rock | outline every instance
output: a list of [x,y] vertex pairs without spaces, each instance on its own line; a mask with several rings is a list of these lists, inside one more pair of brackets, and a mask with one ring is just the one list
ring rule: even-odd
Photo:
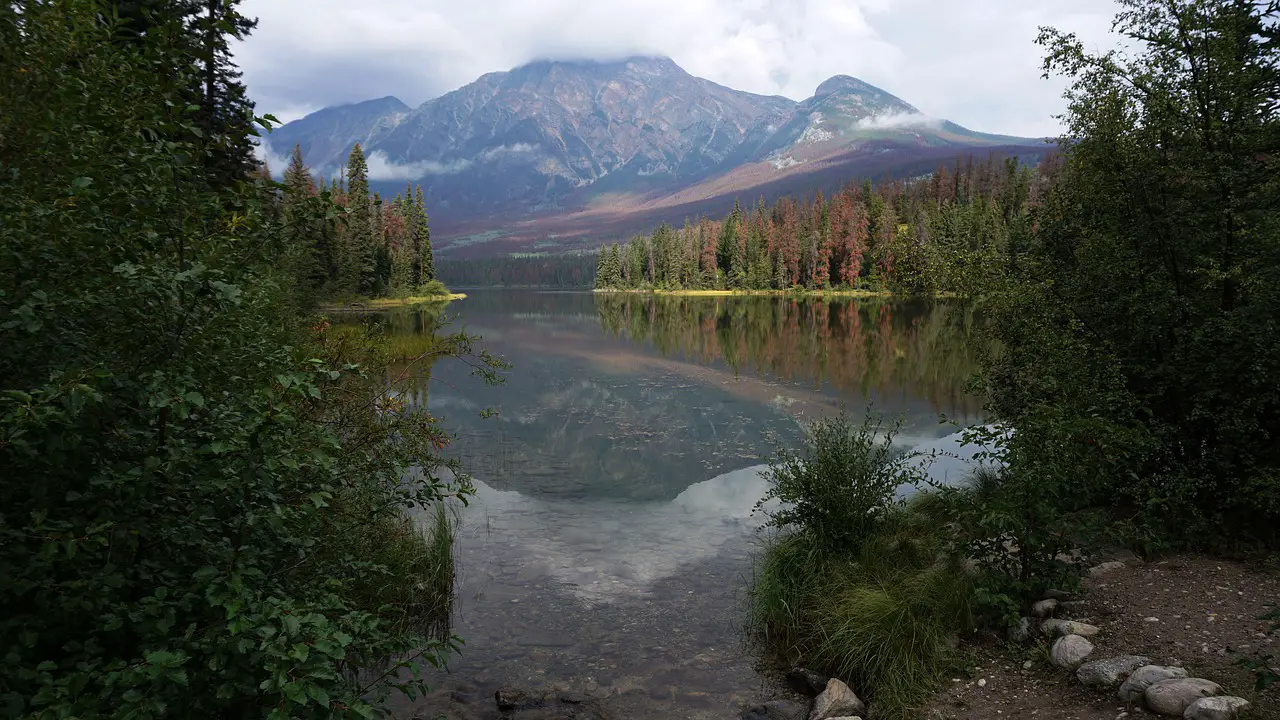
[[1149,711],[1162,715],[1181,717],[1191,704],[1197,700],[1222,693],[1222,688],[1215,683],[1201,678],[1172,678],[1157,682],[1149,686],[1145,692],[1145,702]]
[[828,682],[825,689],[815,700],[807,720],[832,720],[839,717],[863,714],[866,709],[865,705],[847,685],[838,679],[832,677]]
[[1048,589],[1043,594],[1043,599],[1051,599],[1060,601],[1069,600],[1072,596],[1072,594],[1066,591],[1055,589]]
[[1055,599],[1045,599],[1033,604],[1031,608],[1032,615],[1038,618],[1046,618],[1052,616],[1059,606],[1059,601]]
[[1050,618],[1042,622],[1040,626],[1041,634],[1048,637],[1060,637],[1068,635],[1078,635],[1082,637],[1093,637],[1100,633],[1100,628],[1090,624],[1073,621]]
[[1252,705],[1243,698],[1231,696],[1201,697],[1190,704],[1184,712],[1184,720],[1235,720],[1241,712],[1247,711]]
[[1007,632],[1007,636],[1010,641],[1019,644],[1027,642],[1030,638],[1031,633],[1032,619],[1029,617],[1021,617],[1018,622],[1008,627]]
[[813,698],[823,692],[830,678],[829,677],[802,667],[793,667],[787,672],[786,677],[789,686],[798,693]]
[[1117,688],[1134,670],[1151,664],[1151,659],[1143,656],[1123,655],[1090,662],[1083,665],[1077,670],[1077,677],[1081,683],[1087,686],[1099,689]]
[[1107,561],[1088,569],[1089,576],[1096,577],[1112,572],[1123,569],[1127,567],[1125,563],[1120,561]]
[[799,703],[783,699],[769,701],[750,709],[741,716],[746,720],[803,720],[807,717],[806,708]]
[[499,709],[506,711],[516,710],[536,704],[537,699],[526,691],[518,688],[510,687],[502,687],[495,692],[495,701]]
[[1146,665],[1133,671],[1120,687],[1117,694],[1119,699],[1127,703],[1137,702],[1144,697],[1146,689],[1157,682],[1169,679],[1187,677],[1187,671],[1180,667]]
[[1093,644],[1081,636],[1072,634],[1058,639],[1051,648],[1051,661],[1060,668],[1073,669],[1079,667],[1093,650]]

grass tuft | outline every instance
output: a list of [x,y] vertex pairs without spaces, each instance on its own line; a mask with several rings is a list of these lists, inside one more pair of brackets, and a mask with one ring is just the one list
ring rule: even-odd
[[934,692],[951,662],[953,636],[972,627],[972,580],[961,562],[947,553],[947,531],[934,515],[935,501],[923,495],[921,499],[893,512],[857,550],[846,554],[830,554],[804,532],[777,534],[769,540],[759,561],[749,597],[750,619],[761,640],[789,660],[804,663],[849,681],[854,689],[875,705],[877,718],[910,718],[912,709]]

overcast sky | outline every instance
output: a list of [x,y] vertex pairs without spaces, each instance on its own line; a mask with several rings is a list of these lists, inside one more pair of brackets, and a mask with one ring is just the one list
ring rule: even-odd
[[413,106],[469,83],[485,72],[504,70],[542,58],[614,58],[631,54],[667,54],[689,72],[737,89],[804,100],[822,80],[836,74],[850,74],[890,91],[931,116],[945,118],[977,130],[1027,136],[1057,135],[1063,82],[1041,79],[1041,49],[1033,43],[1041,24],[1076,32],[1094,49],[1111,47],[1110,22],[1115,9],[1114,0],[358,0],[245,0],[244,13],[259,18],[259,27],[235,53],[258,109],[288,121],[325,106],[392,95]]

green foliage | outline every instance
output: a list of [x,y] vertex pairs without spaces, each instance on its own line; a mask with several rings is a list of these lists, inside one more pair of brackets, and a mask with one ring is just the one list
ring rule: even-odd
[[[406,514],[466,493],[469,485],[437,453],[450,440],[435,418],[400,398],[375,345],[305,322],[294,286],[309,246],[288,230],[336,213],[321,197],[277,214],[274,196],[285,188],[258,177],[223,185],[199,126],[199,108],[184,101],[183,85],[155,82],[155,68],[200,67],[162,24],[126,46],[113,42],[117,29],[102,24],[95,0],[18,3],[20,13],[0,13],[0,464],[0,606],[0,693],[9,715],[32,717],[368,717],[391,688],[419,689],[419,661],[437,662],[457,644],[438,630],[452,566],[442,560],[446,533],[437,522],[425,537],[405,523]],[[243,142],[230,123],[223,131],[230,146]],[[404,481],[408,467],[420,468],[416,483]],[[465,338],[450,346],[463,354],[472,347]]]
[[945,166],[925,180],[847,186],[828,200],[817,194],[811,202],[782,197],[769,209],[760,201],[753,212],[735,204],[727,216],[716,224],[703,217],[696,225],[688,222],[678,232],[665,224],[622,245],[617,269],[602,248],[597,267],[596,289],[639,290],[722,289],[740,290],[864,289],[913,295],[947,291],[972,296],[986,291],[986,281],[1007,266],[1011,239],[1025,233],[1036,196],[1032,191],[1037,176],[1017,159],[993,157],[977,165],[970,159],[950,172]]
[[1028,439],[1011,466],[1014,472],[1078,478],[1081,496],[1135,508],[1150,533],[1205,546],[1242,539],[1275,542],[1280,522],[1280,333],[1280,244],[1276,244],[1280,204],[1280,121],[1274,100],[1280,87],[1280,46],[1275,41],[1279,8],[1272,4],[1187,0],[1165,3],[1125,0],[1116,28],[1133,42],[1135,53],[1089,55],[1075,37],[1045,29],[1040,40],[1049,49],[1045,68],[1073,78],[1062,162],[1036,214],[1034,233],[1014,235],[1007,279],[994,283],[993,326],[1005,354],[992,365],[988,386],[996,415]]
[[768,541],[756,567],[749,594],[750,625],[767,645],[787,657],[849,680],[874,706],[877,717],[911,718],[912,708],[934,691],[951,661],[953,637],[970,628],[971,579],[961,563],[945,551],[950,547],[946,521],[934,513],[932,498],[923,495],[904,507],[893,507],[858,547],[837,554],[819,545],[813,535],[802,533],[776,535]]
[[417,294],[421,296],[447,296],[451,294],[449,289],[440,281],[436,279],[432,279],[423,283],[418,289]]
[[886,427],[877,415],[869,411],[862,423],[857,426],[844,414],[809,424],[803,448],[798,452],[781,447],[769,467],[770,487],[756,507],[768,517],[767,526],[777,528],[794,528],[798,533],[808,536],[817,549],[832,552],[861,546],[885,520],[896,506],[895,494],[900,486],[918,486],[926,478],[914,455],[901,453],[892,448],[892,440],[901,422]]
[[[1267,653],[1257,653],[1242,658],[1237,662],[1255,674],[1255,688],[1258,693],[1268,690],[1271,686],[1280,681],[1280,669],[1274,664],[1277,656]],[[1259,619],[1272,621],[1266,633],[1272,635],[1280,632],[1280,605],[1274,604],[1268,604],[1269,610]]]

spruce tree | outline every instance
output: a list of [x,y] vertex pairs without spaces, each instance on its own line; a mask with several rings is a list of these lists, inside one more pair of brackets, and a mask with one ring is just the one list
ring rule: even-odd
[[595,289],[611,289],[608,262],[611,256],[608,245],[601,247],[598,256],[595,284]]
[[414,237],[417,244],[416,253],[421,257],[419,279],[421,284],[435,279],[435,271],[433,253],[430,239],[429,220],[425,207],[421,185],[416,188],[414,203]]
[[372,230],[372,208],[368,190],[367,165],[362,149],[357,142],[349,155],[346,174],[347,186],[347,205],[346,222],[343,235],[343,250],[339,268],[340,290],[345,293],[371,293],[374,277],[374,260]]

